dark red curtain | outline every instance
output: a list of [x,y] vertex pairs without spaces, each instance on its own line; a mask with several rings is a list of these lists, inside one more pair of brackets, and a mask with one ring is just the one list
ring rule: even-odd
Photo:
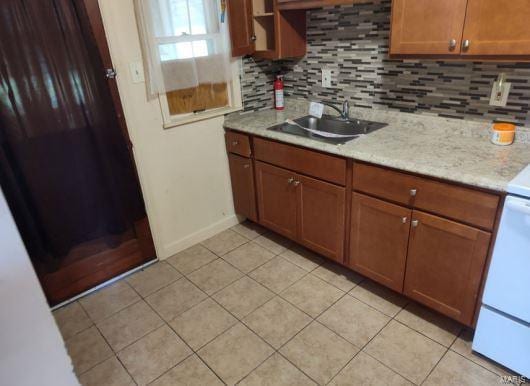
[[41,262],[45,262],[48,270],[53,270],[73,246],[93,239],[122,233],[132,228],[134,222],[146,216],[133,164],[117,120],[101,61],[82,4],[76,0],[0,0],[0,185],[5,194],[30,255]]

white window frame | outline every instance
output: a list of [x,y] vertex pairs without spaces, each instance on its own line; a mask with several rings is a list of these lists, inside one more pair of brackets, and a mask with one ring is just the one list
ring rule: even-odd
[[[223,107],[210,109],[202,111],[174,115],[170,115],[168,103],[166,94],[159,94],[159,101],[163,119],[163,126],[165,129],[177,126],[183,125],[202,120],[209,119],[230,113],[242,110],[242,101],[240,77],[242,66],[242,62],[240,58],[232,58],[230,65],[232,74],[231,80],[227,83],[228,105]],[[192,35],[182,34],[184,35],[157,38],[157,44],[168,44],[184,42],[189,42],[207,40],[216,36],[218,34],[202,34]],[[229,36],[225,36],[226,43],[230,41]],[[227,15],[226,13],[224,23],[227,23]],[[224,32],[228,33],[228,28],[224,28]]]

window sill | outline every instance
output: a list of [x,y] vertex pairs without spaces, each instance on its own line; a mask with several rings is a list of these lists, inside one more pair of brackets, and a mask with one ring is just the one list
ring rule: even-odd
[[225,115],[234,112],[240,111],[244,108],[240,107],[222,107],[224,108],[213,109],[209,111],[202,112],[194,114],[187,115],[184,117],[179,117],[169,118],[169,121],[164,123],[163,128],[168,129],[175,127],[184,125]]

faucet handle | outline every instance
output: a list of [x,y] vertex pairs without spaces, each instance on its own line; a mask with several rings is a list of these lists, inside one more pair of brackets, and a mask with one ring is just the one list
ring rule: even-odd
[[342,109],[342,118],[347,119],[349,119],[349,104],[348,100],[346,100],[343,102]]

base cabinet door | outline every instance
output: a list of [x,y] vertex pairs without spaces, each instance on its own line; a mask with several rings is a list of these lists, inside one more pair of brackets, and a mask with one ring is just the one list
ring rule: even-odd
[[230,172],[235,212],[240,215],[244,216],[255,222],[257,221],[257,211],[254,184],[254,174],[251,159],[232,154],[228,154]]
[[362,194],[354,193],[352,199],[352,206],[349,266],[355,270],[392,289],[399,292],[403,292],[403,287],[411,218],[412,211],[407,208],[385,202]]
[[326,182],[303,176],[297,175],[294,183],[296,187],[298,196],[298,222],[299,226],[298,231],[299,242],[314,251],[334,260],[342,263],[344,259],[345,211],[345,203],[346,189]]
[[255,165],[257,194],[259,215],[259,222],[264,226],[291,239],[296,239],[297,229],[297,201],[296,188],[294,184],[296,174],[287,170],[264,163],[256,161]]
[[488,250],[491,234],[474,228],[418,211],[413,211],[413,215],[405,279],[404,293],[410,297],[466,325],[471,325]]

